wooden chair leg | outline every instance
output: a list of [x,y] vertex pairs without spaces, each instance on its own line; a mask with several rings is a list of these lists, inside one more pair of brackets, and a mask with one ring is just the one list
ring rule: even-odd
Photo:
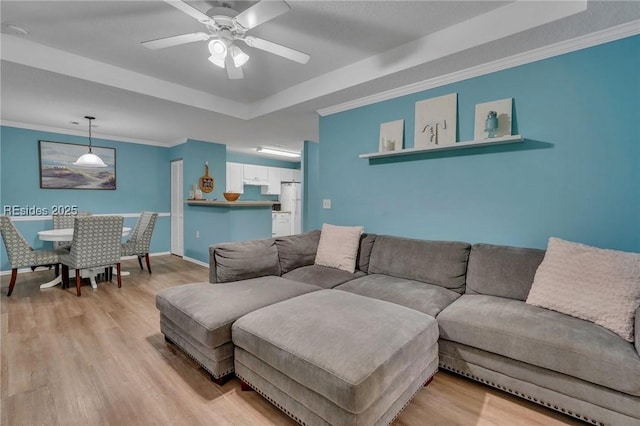
[[145,256],[147,268],[149,273],[151,274],[150,263],[149,253],[146,253]]
[[69,284],[69,269],[68,265],[64,265],[63,263],[62,268],[62,288],[68,288]]
[[80,269],[77,269],[75,270],[76,274],[76,286],[77,296],[80,297],[81,295],[81,285],[82,277],[81,279]]
[[117,276],[118,288],[121,288],[121,264],[119,263],[117,263]]
[[138,260],[141,270],[145,270],[143,269],[142,260],[142,256],[140,255],[136,256],[138,257]]
[[13,290],[17,279],[17,268],[13,268],[12,271],[11,275],[11,279],[7,296],[11,296]]

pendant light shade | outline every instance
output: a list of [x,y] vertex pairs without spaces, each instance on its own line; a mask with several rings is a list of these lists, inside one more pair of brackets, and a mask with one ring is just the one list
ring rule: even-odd
[[76,166],[97,168],[107,167],[100,157],[92,153],[91,125],[91,121],[96,117],[86,116],[84,118],[89,119],[89,152],[80,156],[80,157],[72,164]]

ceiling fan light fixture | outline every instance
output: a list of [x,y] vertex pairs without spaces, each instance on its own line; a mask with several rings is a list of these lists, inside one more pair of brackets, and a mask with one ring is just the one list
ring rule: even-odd
[[292,158],[300,158],[301,154],[298,152],[289,151],[272,148],[266,147],[257,147],[256,151],[261,153],[274,155]]
[[220,39],[214,39],[209,42],[208,46],[211,56],[224,60],[227,54],[228,49],[227,48],[227,43]]
[[224,69],[225,67],[225,60],[224,58],[220,58],[213,55],[212,55],[207,59],[215,65],[219,67]]
[[239,68],[246,64],[250,57],[250,56],[243,51],[238,47],[236,46],[232,46],[231,51],[232,58],[234,63],[235,67]]

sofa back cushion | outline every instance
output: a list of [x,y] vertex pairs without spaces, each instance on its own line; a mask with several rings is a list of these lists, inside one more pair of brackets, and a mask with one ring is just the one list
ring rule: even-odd
[[280,266],[281,273],[284,274],[292,270],[297,268],[314,264],[321,233],[318,229],[305,233],[289,236],[276,238],[275,243]]
[[359,249],[356,261],[356,270],[358,270],[367,273],[369,268],[371,252],[376,238],[376,234],[371,234],[363,233],[360,238],[360,242]]
[[465,288],[465,277],[471,244],[460,242],[434,241],[420,240],[380,235],[376,237],[372,250],[368,270],[368,274],[384,274],[400,278],[423,282],[444,287],[459,293],[463,293]]
[[274,239],[264,239],[262,240],[256,240],[215,245],[210,248],[211,259],[210,272],[210,281],[213,283],[221,283],[260,277],[270,275],[281,276],[278,258],[278,253]]
[[544,250],[487,244],[476,244],[471,248],[466,281],[466,293],[496,296],[525,301],[528,295],[537,269],[544,257]]

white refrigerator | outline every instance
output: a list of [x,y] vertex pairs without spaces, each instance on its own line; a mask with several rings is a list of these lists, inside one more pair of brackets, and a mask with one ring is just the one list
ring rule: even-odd
[[280,197],[281,211],[287,211],[291,213],[292,234],[298,234],[302,233],[302,214],[301,183],[289,182],[285,182],[281,184],[281,192]]

